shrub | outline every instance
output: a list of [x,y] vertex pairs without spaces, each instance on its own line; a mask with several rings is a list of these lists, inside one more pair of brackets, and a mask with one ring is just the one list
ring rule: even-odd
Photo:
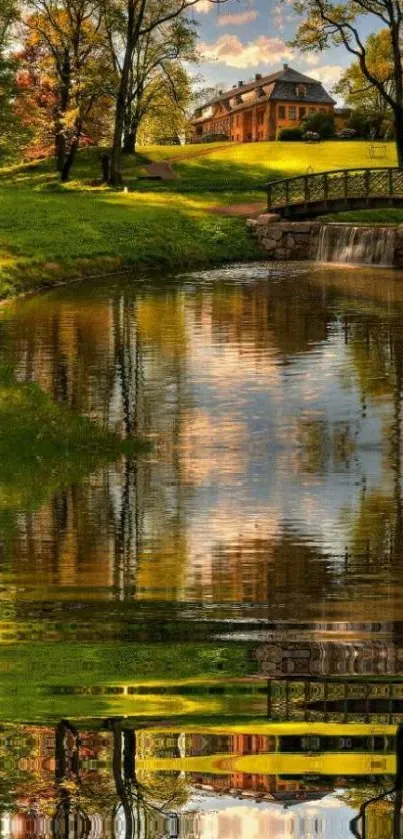
[[215,134],[205,134],[200,137],[199,141],[203,143],[224,142],[229,141],[229,136],[225,134],[221,133]]
[[336,136],[340,139],[348,139],[350,140],[356,138],[357,134],[357,131],[353,128],[344,128],[339,131],[338,131]]
[[298,141],[302,139],[303,132],[301,128],[296,126],[296,127],[283,128],[279,130],[277,135],[277,139],[281,141]]
[[321,112],[317,112],[308,116],[304,121],[302,125],[304,133],[309,132],[313,132],[318,133],[321,139],[329,139],[335,135],[334,118],[332,114]]

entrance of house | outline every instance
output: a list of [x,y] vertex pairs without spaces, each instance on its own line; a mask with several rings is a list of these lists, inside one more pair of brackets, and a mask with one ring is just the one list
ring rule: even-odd
[[243,142],[251,142],[252,138],[253,118],[252,111],[244,112],[243,121]]

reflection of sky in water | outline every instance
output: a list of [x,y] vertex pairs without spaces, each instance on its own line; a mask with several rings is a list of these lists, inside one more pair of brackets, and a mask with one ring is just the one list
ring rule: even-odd
[[[185,456],[196,488],[192,501],[190,526],[196,540],[202,531],[204,548],[209,539],[226,538],[261,528],[262,534],[273,535],[285,522],[289,529],[336,557],[344,555],[347,534],[340,522],[341,510],[355,510],[364,482],[367,490],[381,486],[388,491],[391,486],[391,477],[384,474],[382,427],[389,408],[382,401],[377,407],[373,404],[363,414],[362,399],[358,388],[351,381],[346,387],[343,374],[352,366],[340,327],[334,326],[328,340],[314,347],[311,352],[289,358],[286,366],[273,350],[257,363],[252,351],[242,355],[236,345],[211,342],[211,324],[201,330],[189,321],[190,353],[188,374],[194,408],[190,410],[184,435],[187,443]],[[329,434],[339,424],[350,433],[353,449],[347,463],[335,460],[330,440],[325,441],[324,462],[319,471],[307,472],[298,467],[298,449],[301,455],[301,441],[298,446],[298,424],[305,421],[319,422]]]
[[350,835],[349,824],[355,812],[335,797],[329,795],[318,801],[296,804],[291,807],[285,807],[279,803],[273,803],[235,800],[227,796],[221,796],[218,803],[217,798],[206,795],[194,795],[191,801],[186,804],[185,813],[192,814],[196,839],[231,839],[235,836],[239,839],[298,839],[347,839]]
[[[244,601],[268,597],[268,588],[260,590],[258,581],[283,563],[274,553],[280,544],[292,564],[297,544],[311,553],[298,556],[300,579],[293,595],[306,578],[323,593],[328,585],[323,569],[339,580],[364,501],[374,493],[390,501],[394,491],[394,472],[386,455],[394,410],[390,388],[377,398],[362,396],[356,349],[365,354],[365,375],[380,377],[360,329],[365,322],[365,307],[353,294],[358,272],[349,280],[352,294],[345,305],[346,277],[342,271],[342,293],[326,275],[314,280],[310,266],[271,269],[261,265],[218,270],[187,277],[181,286],[146,281],[138,286],[124,279],[54,293],[36,302],[23,302],[0,323],[5,345],[11,344],[21,377],[37,378],[42,385],[91,415],[124,429],[123,413],[128,406],[140,434],[145,431],[155,443],[154,451],[139,462],[135,485],[127,487],[127,475],[121,465],[86,483],[79,502],[70,498],[71,511],[78,503],[88,518],[76,540],[77,516],[70,513],[62,558],[63,580],[74,581],[76,572],[93,587],[100,554],[108,567],[105,586],[122,579],[121,544],[127,553],[125,586],[134,584],[139,598],[218,600],[224,596],[224,570],[231,563],[233,574],[227,597]],[[61,540],[56,544],[54,513],[50,508],[33,531],[41,551],[53,544],[60,553]],[[370,300],[371,328],[385,331],[381,340],[386,347],[390,311]],[[355,347],[346,341],[344,311],[348,311],[348,334],[356,325]],[[280,591],[283,605],[292,577]],[[87,544],[88,525],[93,527],[91,550]],[[400,303],[395,303],[395,318],[401,319]]]

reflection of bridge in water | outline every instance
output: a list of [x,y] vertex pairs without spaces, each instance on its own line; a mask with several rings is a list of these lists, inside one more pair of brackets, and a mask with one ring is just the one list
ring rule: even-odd
[[303,175],[267,183],[268,203],[268,211],[277,213],[284,217],[291,218],[313,217],[329,212],[336,212],[355,209],[378,208],[403,205],[403,170],[398,168],[384,167],[337,170]]
[[[206,825],[201,831],[194,805],[187,809],[184,783],[215,801],[214,812],[230,807],[229,800],[249,802],[256,800],[267,808],[261,821],[274,837],[280,828],[301,839],[307,835],[320,839],[343,839],[324,823],[320,801],[339,787],[365,789],[368,784],[387,788],[389,797],[386,824],[390,823],[390,812],[394,813],[394,833],[375,833],[371,827],[378,802],[388,796],[377,796],[354,822],[351,835],[368,839],[400,839],[399,799],[395,792],[399,785],[401,735],[396,738],[396,727],[373,722],[369,725],[361,722],[345,724],[274,721],[263,717],[259,720],[215,721],[183,724],[173,721],[140,728],[137,720],[117,718],[88,722],[101,736],[100,759],[105,766],[105,735],[109,739],[108,763],[112,786],[109,792],[92,784],[85,772],[85,756],[89,733],[79,731],[75,724],[63,720],[54,729],[55,803],[53,815],[45,815],[51,808],[51,800],[45,785],[43,809],[37,799],[30,802],[25,793],[23,811],[2,819],[2,836],[12,839],[31,837],[66,839],[190,839],[220,836],[220,832],[206,832]],[[310,811],[299,810],[305,803]],[[346,824],[346,838],[350,835]]]

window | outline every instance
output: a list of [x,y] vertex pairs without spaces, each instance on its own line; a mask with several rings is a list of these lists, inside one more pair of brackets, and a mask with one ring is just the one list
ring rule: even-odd
[[296,111],[296,107],[292,106],[290,106],[288,110],[288,112],[289,120],[294,121],[296,120],[297,116]]
[[316,113],[316,108],[312,107],[309,108],[309,113],[312,114],[312,113]]
[[306,115],[306,107],[300,107],[299,110],[299,119],[302,120]]
[[285,119],[286,115],[285,110],[285,106],[281,105],[280,104],[278,111],[279,120],[280,119]]
[[264,124],[264,112],[262,111],[257,113],[257,124],[260,126]]
[[307,94],[307,90],[305,85],[301,84],[300,84],[296,86],[296,93],[299,98],[305,98]]

